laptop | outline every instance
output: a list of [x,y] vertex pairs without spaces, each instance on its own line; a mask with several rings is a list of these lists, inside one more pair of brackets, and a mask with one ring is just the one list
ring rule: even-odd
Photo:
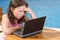
[[12,33],[14,34],[21,37],[26,37],[37,33],[41,33],[43,29],[44,24],[46,17],[45,15],[44,17],[42,17],[34,19],[24,22],[23,21],[23,25],[24,27],[20,30],[18,30]]

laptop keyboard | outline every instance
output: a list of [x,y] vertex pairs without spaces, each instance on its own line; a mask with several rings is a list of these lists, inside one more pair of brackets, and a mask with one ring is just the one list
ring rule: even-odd
[[19,34],[23,34],[23,31],[22,30],[18,30],[12,33]]

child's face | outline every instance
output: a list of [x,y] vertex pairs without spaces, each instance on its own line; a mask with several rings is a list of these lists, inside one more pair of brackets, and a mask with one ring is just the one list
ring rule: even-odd
[[24,15],[24,11],[26,7],[27,6],[19,6],[21,7],[14,8],[12,11],[14,15],[17,19],[19,19]]

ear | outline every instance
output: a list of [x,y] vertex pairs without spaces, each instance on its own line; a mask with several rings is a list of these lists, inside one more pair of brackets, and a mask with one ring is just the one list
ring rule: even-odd
[[15,10],[13,9],[15,8],[11,7],[11,11]]

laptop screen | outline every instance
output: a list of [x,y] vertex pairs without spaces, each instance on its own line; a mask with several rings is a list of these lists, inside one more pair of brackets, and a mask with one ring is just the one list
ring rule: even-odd
[[24,34],[26,34],[34,32],[40,30],[42,30],[44,25],[45,19],[47,17],[42,17],[40,18],[35,19],[31,20],[30,20],[22,24],[25,24],[24,30]]

